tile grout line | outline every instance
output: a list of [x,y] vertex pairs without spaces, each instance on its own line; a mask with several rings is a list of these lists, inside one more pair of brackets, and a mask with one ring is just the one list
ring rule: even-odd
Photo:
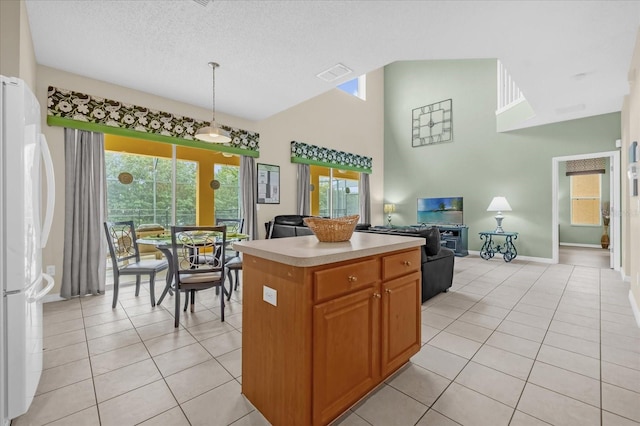
[[[474,353],[467,361],[465,364],[450,382],[438,396],[433,402],[429,408],[432,409],[440,414],[453,421],[455,421],[444,414],[433,408],[434,406],[440,398],[447,390],[460,374],[469,364],[473,358],[478,352],[486,343],[497,329],[504,321],[509,314],[508,314],[503,318],[501,319],[499,324],[493,329],[491,334],[487,338],[485,341]],[[522,265],[519,269],[508,276],[510,277],[505,277],[498,286],[496,286],[488,293],[471,306],[465,310],[465,313],[470,311],[470,309],[482,301],[486,297],[490,294],[497,288],[502,285],[505,281],[519,271],[523,269],[527,265],[531,262],[527,262]],[[484,394],[467,387],[462,384],[455,382],[459,385],[465,388],[484,396],[497,402],[510,408],[512,408],[504,403]],[[483,274],[478,276],[461,288],[456,290],[456,292],[462,290],[465,286],[470,284],[478,278],[485,275],[490,272],[498,268],[500,268],[497,266],[489,270]],[[528,288],[527,292],[524,293],[513,306],[514,308],[522,298],[528,293],[535,283],[534,281]],[[514,414],[517,409],[517,405],[519,401],[519,398],[518,401],[513,408],[509,422],[511,422]],[[431,340],[437,336],[441,332],[445,330],[443,329],[432,338]],[[447,352],[452,353],[441,348],[437,348]],[[454,322],[461,318],[459,317],[455,319],[454,318]],[[509,311],[510,314],[513,310],[513,307]],[[426,413],[417,421],[419,422]],[[545,267],[545,271],[548,270],[548,267]],[[525,385],[526,387],[527,380],[525,380]],[[543,272],[538,278],[538,279],[542,276]],[[495,371],[500,371],[498,370],[492,369]],[[424,344],[426,345],[428,343],[428,342]],[[462,320],[460,321],[467,322]],[[454,354],[458,356],[460,355]],[[464,336],[459,336],[462,337]],[[468,339],[471,340],[473,339]],[[509,352],[511,351],[506,351]],[[490,368],[492,367],[487,367]],[[505,374],[507,373],[502,373]],[[524,391],[524,386],[523,389]]]
[[604,420],[603,411],[604,410],[603,403],[603,391],[602,360],[602,296],[602,282],[601,275],[602,273],[600,269],[598,276],[598,290],[599,320],[599,357],[600,355],[599,364],[599,379],[600,399],[599,397],[600,405],[600,424],[602,425]]

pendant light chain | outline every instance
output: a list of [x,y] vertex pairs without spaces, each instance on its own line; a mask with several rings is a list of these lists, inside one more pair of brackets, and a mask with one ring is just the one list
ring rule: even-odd
[[231,138],[229,132],[223,129],[217,127],[215,114],[216,110],[215,95],[215,69],[220,65],[215,62],[210,62],[208,63],[212,70],[212,120],[209,126],[204,126],[199,128],[194,136],[198,140],[213,143],[226,143],[231,142]]
[[214,62],[210,62],[209,64],[212,68],[212,122],[214,127],[216,122],[215,117],[216,106],[215,99],[215,70],[219,65],[220,64]]

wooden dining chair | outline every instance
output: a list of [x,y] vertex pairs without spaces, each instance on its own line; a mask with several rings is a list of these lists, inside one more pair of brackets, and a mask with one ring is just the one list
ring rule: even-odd
[[169,265],[165,259],[157,260],[140,260],[140,255],[136,239],[137,239],[133,221],[121,221],[117,222],[104,222],[104,226],[113,268],[113,299],[112,308],[116,307],[118,298],[120,279],[121,275],[136,275],[136,287],[135,296],[139,295],[141,280],[141,275],[148,275],[149,279],[151,304],[152,307],[156,305],[155,296],[155,277],[157,273],[167,269]]
[[[221,321],[224,321],[225,295],[228,293],[224,286],[226,271],[225,260],[226,232],[226,226],[171,226],[173,261],[175,308],[175,327],[179,326],[180,304],[180,294],[185,293],[188,302],[190,299],[191,312],[195,312],[195,295],[197,291],[213,288],[220,290]],[[189,303],[185,303],[184,311]]]

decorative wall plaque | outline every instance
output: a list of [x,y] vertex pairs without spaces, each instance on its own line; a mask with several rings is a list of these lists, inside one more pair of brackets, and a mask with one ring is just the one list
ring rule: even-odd
[[121,172],[118,176],[118,180],[123,184],[129,184],[133,182],[133,175],[127,172]]
[[436,143],[452,141],[452,99],[448,99],[421,107],[412,110],[412,146],[416,147],[428,145]]

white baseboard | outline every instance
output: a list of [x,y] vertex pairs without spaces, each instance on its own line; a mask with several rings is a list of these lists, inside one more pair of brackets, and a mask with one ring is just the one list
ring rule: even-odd
[[[552,264],[555,262],[550,258],[544,258],[518,255],[514,260],[515,261],[519,260],[536,262]],[[504,262],[504,257],[500,254],[496,254],[492,260],[499,260]],[[469,254],[471,254],[479,256],[481,252],[469,250]]]
[[640,328],[640,309],[638,306],[631,290],[629,290],[629,298],[632,309],[636,322],[637,326]]
[[42,300],[42,302],[45,303],[61,301],[68,300],[63,298],[62,298],[59,293],[54,294],[48,293]]
[[625,274],[624,268],[621,267],[620,269],[621,279],[625,282],[631,282],[631,276]]
[[593,248],[602,249],[601,245],[595,244],[591,244],[571,243],[566,243],[560,242],[559,244],[560,246],[577,247]]

